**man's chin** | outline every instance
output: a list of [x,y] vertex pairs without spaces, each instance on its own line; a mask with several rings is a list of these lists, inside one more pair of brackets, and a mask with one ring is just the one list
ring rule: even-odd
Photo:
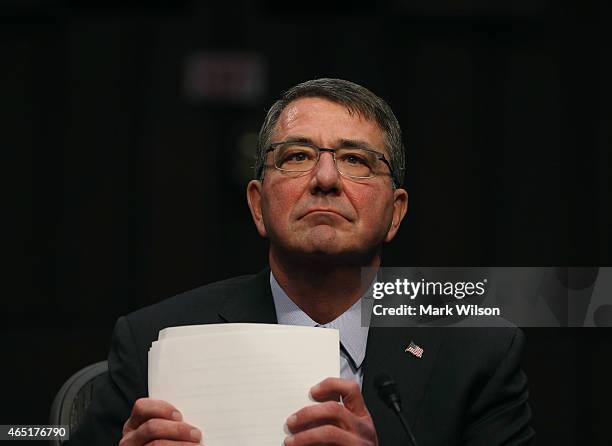
[[354,238],[355,238],[329,227],[318,227],[313,229],[297,248],[293,254],[312,260],[324,263],[334,263],[339,261],[348,264],[358,263],[362,265],[371,255],[373,250],[368,250],[363,246],[354,246]]
[[317,225],[311,228],[305,238],[308,245],[310,245],[315,249],[319,248],[325,250],[335,250],[340,249],[347,234],[343,234],[340,230],[330,225],[322,224],[321,225]]
[[340,228],[329,225],[316,225],[305,230],[295,231],[301,233],[301,237],[288,237],[284,239],[280,237],[271,237],[271,249],[283,257],[285,261],[292,261],[322,264],[335,264],[339,262],[348,265],[368,265],[379,252],[380,246],[373,246],[374,241],[358,244],[359,235],[349,231],[344,231]]
[[364,246],[354,246],[355,242],[358,237],[354,234],[350,233],[329,225],[318,225],[311,228],[301,239],[299,243],[299,249],[305,253],[313,255],[326,255],[331,256],[347,254],[362,250]]

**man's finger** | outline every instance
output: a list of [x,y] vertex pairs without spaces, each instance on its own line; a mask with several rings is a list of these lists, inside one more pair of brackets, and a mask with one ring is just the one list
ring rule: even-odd
[[310,392],[313,398],[317,401],[337,401],[341,396],[344,406],[351,412],[358,416],[364,416],[369,415],[363,399],[359,385],[355,381],[339,378],[328,378],[311,388]]
[[349,413],[346,408],[334,401],[330,401],[319,404],[308,406],[301,409],[292,415],[287,420],[287,426],[290,432],[294,434],[315,427],[327,424],[335,425],[346,430],[352,430],[354,423],[352,419],[353,415]]
[[186,423],[155,418],[153,418],[141,424],[138,429],[130,432],[120,441],[120,446],[131,446],[147,444],[156,440],[163,440],[185,442],[198,445],[202,437],[200,430]]
[[129,432],[137,429],[143,423],[152,418],[158,418],[177,421],[182,421],[182,416],[176,408],[166,401],[149,398],[141,398],[135,402],[130,416],[124,425],[123,432],[124,435]]
[[360,445],[364,444],[363,440],[352,433],[343,430],[336,426],[329,425],[325,425],[297,433],[286,438],[284,442],[284,446],[317,446],[321,445],[348,446]]

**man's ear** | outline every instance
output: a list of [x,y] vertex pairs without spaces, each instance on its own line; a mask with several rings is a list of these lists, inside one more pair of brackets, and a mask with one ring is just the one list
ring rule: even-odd
[[385,238],[385,242],[390,242],[395,236],[405,215],[406,215],[408,207],[408,194],[406,190],[399,188],[394,190],[393,203],[393,207],[392,220],[391,225]]
[[262,208],[262,182],[258,180],[251,180],[247,186],[247,201],[254,222],[259,233],[263,237],[267,237],[267,233],[263,217]]

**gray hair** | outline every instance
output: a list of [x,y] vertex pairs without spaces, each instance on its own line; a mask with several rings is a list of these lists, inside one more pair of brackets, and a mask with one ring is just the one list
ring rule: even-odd
[[400,126],[392,110],[386,102],[364,87],[349,81],[340,79],[322,78],[304,82],[293,87],[285,92],[269,109],[259,133],[255,166],[255,178],[262,180],[264,175],[266,152],[272,142],[272,135],[281,114],[288,104],[300,98],[309,97],[317,97],[324,98],[347,107],[349,113],[355,113],[366,119],[375,121],[382,131],[385,144],[393,174],[393,187],[399,187],[403,184],[405,165],[405,158],[404,147],[402,143]]

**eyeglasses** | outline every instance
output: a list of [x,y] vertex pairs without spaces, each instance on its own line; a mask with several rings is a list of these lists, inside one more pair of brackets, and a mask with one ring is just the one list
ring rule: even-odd
[[[278,170],[286,172],[307,172],[313,170],[319,160],[321,152],[328,152],[332,154],[337,169],[340,174],[354,179],[367,179],[379,175],[390,175],[393,179],[393,172],[390,164],[382,153],[370,149],[359,147],[345,147],[336,149],[322,148],[310,143],[302,142],[283,141],[277,143],[273,143],[265,153],[274,152],[274,167]],[[380,161],[388,166],[389,173],[380,172]]]

